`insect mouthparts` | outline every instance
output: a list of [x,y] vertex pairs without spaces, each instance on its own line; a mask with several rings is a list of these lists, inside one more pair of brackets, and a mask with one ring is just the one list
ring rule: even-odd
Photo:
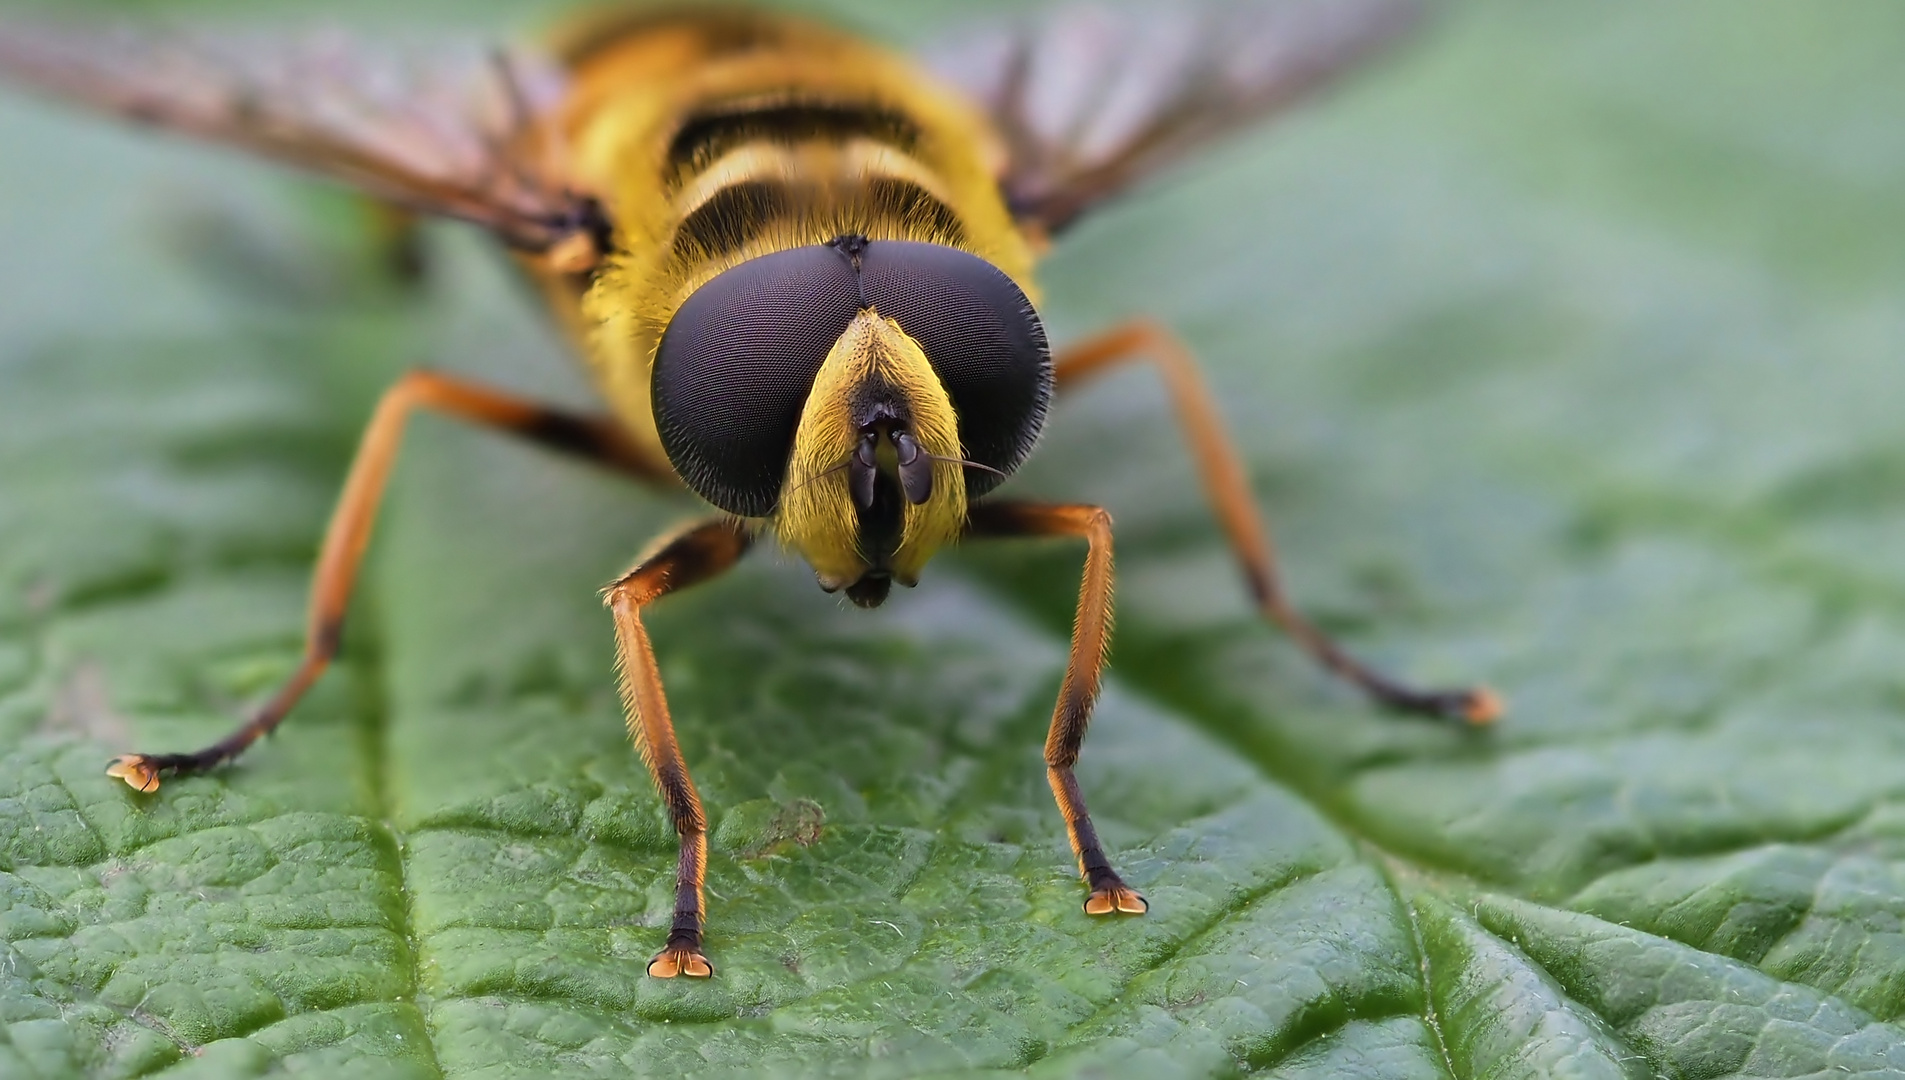
[[856,606],[867,609],[877,608],[883,604],[889,595],[893,579],[889,571],[875,570],[865,574],[845,590],[848,597]]

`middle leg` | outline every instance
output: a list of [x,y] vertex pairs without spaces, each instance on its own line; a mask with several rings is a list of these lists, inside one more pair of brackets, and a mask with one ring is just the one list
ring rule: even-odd
[[304,653],[296,670],[250,719],[217,743],[189,753],[121,754],[106,771],[144,794],[157,790],[163,776],[203,773],[232,760],[274,730],[335,659],[341,647],[344,620],[356,578],[409,418],[419,410],[433,411],[514,435],[651,481],[668,482],[673,476],[667,465],[635,442],[610,418],[574,414],[458,377],[427,371],[411,371],[385,392],[364,432],[318,554],[308,602]]
[[1319,663],[1385,706],[1410,713],[1457,718],[1478,726],[1495,721],[1503,709],[1499,698],[1490,688],[1426,689],[1408,685],[1365,664],[1304,616],[1288,598],[1278,570],[1274,547],[1254,500],[1241,459],[1226,432],[1219,411],[1191,353],[1175,335],[1153,321],[1140,318],[1073,346],[1054,358],[1058,390],[1067,391],[1112,367],[1138,360],[1151,360],[1160,372],[1215,513],[1228,536],[1260,612],[1284,631]]

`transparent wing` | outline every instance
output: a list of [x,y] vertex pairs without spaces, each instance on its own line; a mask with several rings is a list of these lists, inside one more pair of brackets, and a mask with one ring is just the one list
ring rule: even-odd
[[984,105],[1007,143],[1008,161],[1001,182],[1009,204],[1020,219],[1053,233],[1086,209],[1210,140],[1276,111],[1412,25],[1420,12],[1417,0],[1245,0],[1237,3],[1119,8],[1080,6],[1058,8],[1027,24],[998,29],[927,52],[923,58],[935,72]]
[[564,75],[549,61],[479,49],[399,55],[328,33],[299,38],[173,33],[148,29],[64,26],[0,20],[0,78],[122,117],[222,143],[318,172],[401,206],[476,222],[518,247],[541,252],[598,223],[593,202],[568,190],[532,137],[537,119],[561,98]]

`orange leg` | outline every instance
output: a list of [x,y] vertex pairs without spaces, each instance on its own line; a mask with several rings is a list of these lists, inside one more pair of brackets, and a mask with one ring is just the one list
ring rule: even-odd
[[1084,537],[1088,544],[1068,664],[1044,748],[1050,786],[1067,826],[1071,845],[1091,893],[1084,907],[1089,915],[1142,914],[1149,908],[1143,897],[1124,883],[1110,864],[1100,844],[1073,771],[1099,690],[1112,622],[1113,568],[1111,518],[1103,508],[1081,505],[1049,505],[1002,500],[974,505],[969,516],[968,536],[994,538],[1051,536]]
[[184,775],[206,771],[234,758],[261,737],[274,730],[336,656],[340,648],[344,618],[353,585],[408,418],[415,409],[426,408],[515,434],[552,448],[657,481],[674,477],[666,464],[650,458],[609,419],[570,414],[450,376],[420,370],[406,375],[383,395],[365,431],[318,556],[309,601],[304,654],[295,672],[247,722],[218,743],[188,754],[122,754],[106,770],[141,792],[155,791],[164,775]]
[[640,610],[667,594],[720,575],[741,558],[752,542],[744,524],[732,518],[720,518],[693,526],[665,540],[628,573],[605,590],[605,602],[611,610],[617,636],[619,685],[629,731],[661,794],[680,838],[676,908],[666,947],[649,962],[647,974],[660,978],[712,976],[714,969],[701,948],[705,919],[703,884],[707,859],[706,818],[678,745],[650,641],[640,619]]
[[1503,710],[1499,697],[1487,687],[1426,691],[1395,680],[1362,663],[1302,615],[1289,601],[1279,577],[1272,542],[1259,514],[1241,462],[1193,356],[1177,337],[1151,320],[1136,320],[1073,346],[1055,358],[1058,389],[1067,391],[1106,369],[1138,359],[1153,361],[1162,375],[1214,511],[1227,534],[1261,613],[1288,633],[1314,659],[1385,706],[1412,713],[1459,718],[1476,725],[1491,723]]

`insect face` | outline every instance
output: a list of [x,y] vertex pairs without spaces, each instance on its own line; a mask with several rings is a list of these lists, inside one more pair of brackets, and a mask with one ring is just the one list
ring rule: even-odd
[[882,603],[893,580],[912,586],[928,560],[964,528],[967,500],[988,491],[1022,462],[1036,441],[1051,391],[1052,371],[1042,325],[1022,291],[1004,273],[970,253],[934,244],[844,236],[830,243],[790,249],[749,260],[711,279],[683,303],[660,340],[652,372],[658,434],[674,466],[691,488],[718,507],[740,516],[772,518],[783,541],[811,562],[821,586],[869,607]]

